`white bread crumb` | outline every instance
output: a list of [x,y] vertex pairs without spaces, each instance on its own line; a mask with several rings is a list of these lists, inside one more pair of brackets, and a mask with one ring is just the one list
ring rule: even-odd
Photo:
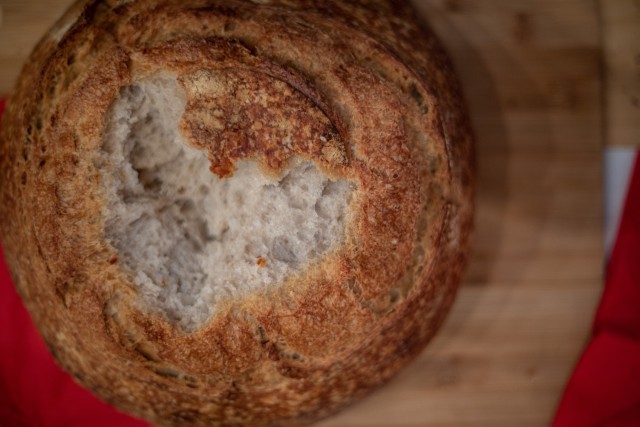
[[189,331],[207,322],[220,298],[235,297],[266,286],[273,286],[334,248],[343,240],[346,209],[353,189],[347,180],[333,181],[317,169],[312,162],[294,160],[280,178],[265,176],[254,161],[241,161],[236,164],[237,170],[231,178],[221,179],[211,172],[205,153],[188,146],[178,133],[178,124],[185,108],[185,95],[173,76],[156,76],[125,87],[111,108],[102,152],[98,161],[107,198],[105,211],[107,240],[119,251],[121,262],[131,273],[145,304],[153,309],[160,309],[173,321]]

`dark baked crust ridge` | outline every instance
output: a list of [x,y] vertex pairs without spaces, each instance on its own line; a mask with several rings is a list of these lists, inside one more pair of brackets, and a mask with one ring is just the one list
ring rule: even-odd
[[[33,55],[10,102],[0,136],[0,169],[4,175],[0,191],[0,234],[15,283],[52,353],[81,383],[120,408],[162,424],[299,424],[327,415],[387,380],[422,348],[437,329],[453,299],[466,254],[471,217],[471,138],[452,69],[432,37],[421,32],[405,6],[389,14],[391,4],[376,1],[366,5],[287,1],[268,7],[231,2],[141,2],[116,6],[94,2],[58,46],[46,39]],[[230,49],[244,50],[253,68],[267,69],[310,99],[331,122],[349,157],[349,167],[334,163],[331,172],[357,178],[369,202],[359,200],[358,207],[382,220],[393,214],[403,224],[397,234],[415,236],[390,251],[386,230],[387,224],[372,226],[355,213],[350,246],[307,271],[304,280],[292,280],[275,291],[232,302],[204,328],[186,336],[162,319],[139,310],[127,274],[118,268],[117,254],[101,240],[101,219],[85,212],[101,212],[101,194],[91,153],[99,148],[105,112],[122,85],[162,64],[169,51],[177,52],[176,72],[189,72],[184,60],[206,51],[200,62],[221,46],[221,39],[233,40]],[[376,192],[395,172],[403,173],[401,196],[394,212],[379,210],[374,201],[395,201]],[[383,150],[366,136],[386,127],[398,143]],[[404,160],[392,165],[388,156],[404,144]],[[312,62],[305,58],[311,45],[319,52]],[[330,54],[342,59],[342,64],[331,63]],[[286,12],[285,5],[305,11]],[[429,55],[421,55],[420,39]],[[369,241],[364,252],[360,236]]]

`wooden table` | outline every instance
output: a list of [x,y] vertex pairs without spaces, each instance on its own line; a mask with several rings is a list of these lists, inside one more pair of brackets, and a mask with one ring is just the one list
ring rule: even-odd
[[608,145],[640,147],[640,0],[600,0],[605,72],[605,138]]
[[[458,69],[470,107],[477,138],[479,176],[475,241],[470,266],[455,306],[442,331],[422,355],[385,388],[320,425],[325,426],[520,427],[548,425],[572,369],[588,339],[590,324],[602,287],[603,255],[602,245],[601,174],[603,139],[603,117],[599,9],[595,0],[417,0],[416,5],[446,45]],[[0,0],[4,16],[0,30],[0,93],[7,91],[27,51],[69,0]]]

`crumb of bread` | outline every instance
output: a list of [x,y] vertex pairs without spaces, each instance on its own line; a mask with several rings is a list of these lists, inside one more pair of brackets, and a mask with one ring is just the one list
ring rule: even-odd
[[194,329],[206,322],[220,298],[233,297],[264,287],[275,285],[337,246],[343,240],[346,210],[352,190],[347,180],[332,180],[308,161],[294,160],[280,176],[266,176],[252,160],[236,163],[237,170],[231,178],[222,179],[210,172],[206,154],[187,145],[179,134],[178,125],[185,108],[185,95],[173,76],[155,76],[123,88],[119,97],[111,107],[99,163],[107,201],[104,213],[106,237],[119,253],[119,260],[132,275],[145,304],[166,313],[167,317],[186,329]]

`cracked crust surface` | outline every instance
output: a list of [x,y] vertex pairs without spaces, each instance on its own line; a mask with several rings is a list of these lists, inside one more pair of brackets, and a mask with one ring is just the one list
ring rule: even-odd
[[[0,133],[0,236],[15,284],[54,357],[83,385],[116,407],[161,425],[299,425],[329,415],[387,381],[428,343],[451,305],[467,253],[472,214],[472,137],[453,70],[431,34],[420,28],[407,4],[382,0],[346,2],[278,0],[262,2],[201,0],[83,1],[56,28],[66,28],[67,21],[75,21],[62,37],[55,29],[36,47],[9,101]],[[118,252],[105,241],[102,208],[105,202],[94,154],[101,148],[107,112],[122,87],[159,72],[173,73],[188,96],[180,130],[191,145],[207,152],[213,173],[225,178],[233,174],[235,161],[254,158],[267,170],[278,171],[294,156],[313,161],[324,173],[356,182],[344,244],[280,285],[224,302],[204,326],[187,334],[162,316],[141,309],[131,278],[120,265]]]

